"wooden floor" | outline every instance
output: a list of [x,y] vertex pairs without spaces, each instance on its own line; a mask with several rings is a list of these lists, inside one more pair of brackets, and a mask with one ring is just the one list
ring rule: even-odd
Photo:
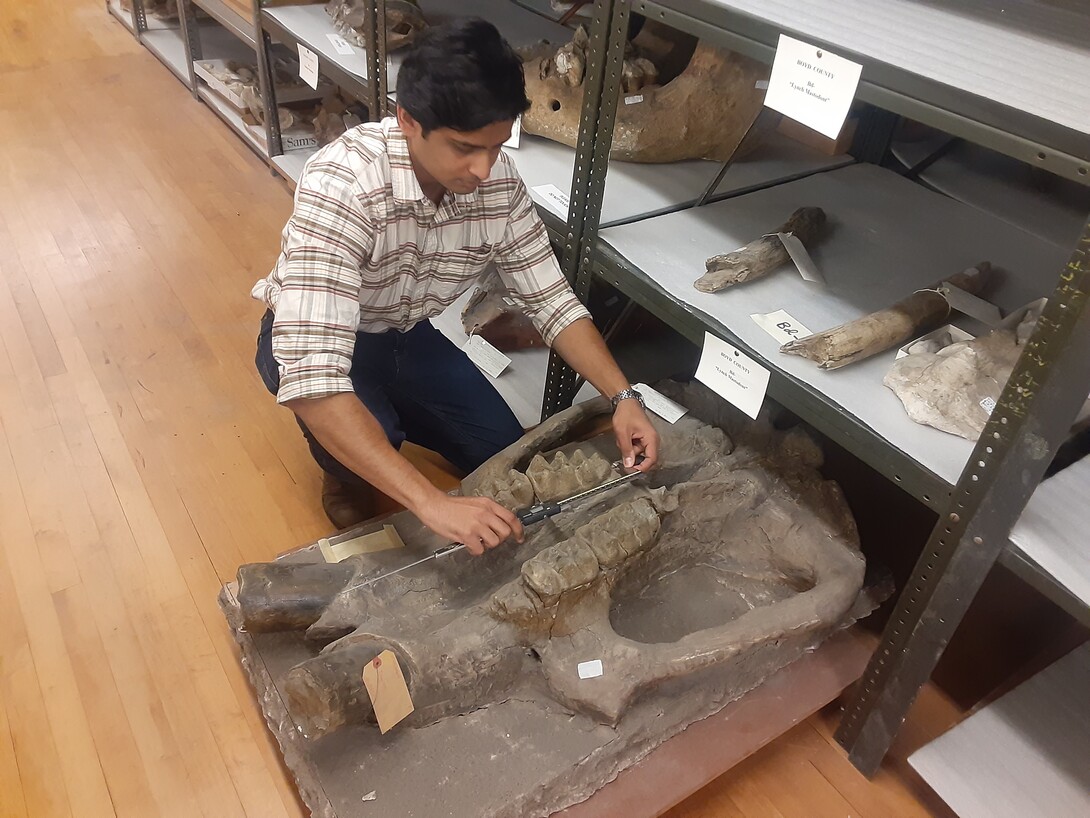
[[[272,265],[292,198],[259,160],[113,19],[98,0],[48,4],[0,0],[0,817],[190,816],[271,818],[304,814],[262,721],[214,599],[241,562],[263,560],[329,532],[319,504],[319,478],[289,413],[277,408],[253,371],[253,341],[261,309],[247,297],[250,285]],[[836,708],[809,720],[672,812],[672,816],[926,816],[941,811],[905,769],[905,752],[955,719],[957,711],[930,688],[913,714],[894,758],[872,783],[857,774],[831,739]]]

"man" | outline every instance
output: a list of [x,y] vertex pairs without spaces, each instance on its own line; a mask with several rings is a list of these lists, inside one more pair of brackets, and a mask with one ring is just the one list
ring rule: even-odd
[[257,366],[268,389],[295,413],[316,461],[324,469],[323,504],[333,524],[345,528],[371,515],[368,499],[372,486],[404,505],[434,532],[478,554],[510,537],[522,540],[522,527],[513,514],[487,498],[452,497],[438,490],[397,451],[405,439],[437,451],[462,470],[470,471],[524,433],[508,407],[482,373],[428,322],[472,286],[491,261],[547,343],[614,404],[613,425],[625,465],[646,470],[655,464],[658,440],[639,399],[607,350],[604,341],[561,274],[529,195],[512,162],[500,152],[516,117],[528,108],[520,59],[489,22],[468,19],[423,31],[404,61],[397,82],[397,117],[356,127],[311,157],[296,188],[294,211],[283,232],[281,254],[271,274],[254,286],[253,296],[267,305],[258,340]]

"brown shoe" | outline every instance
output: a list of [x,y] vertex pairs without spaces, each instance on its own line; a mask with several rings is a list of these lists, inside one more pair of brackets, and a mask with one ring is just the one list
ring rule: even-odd
[[354,485],[343,482],[330,474],[324,472],[323,477],[322,498],[323,508],[331,523],[339,530],[353,527],[374,516],[376,512],[374,492],[370,486],[362,482]]

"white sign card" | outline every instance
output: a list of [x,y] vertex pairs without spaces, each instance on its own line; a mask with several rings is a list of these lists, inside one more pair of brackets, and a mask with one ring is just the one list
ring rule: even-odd
[[543,201],[544,206],[561,218],[566,220],[569,214],[570,202],[568,194],[562,191],[553,184],[544,184],[531,188],[532,192],[536,193]]
[[779,310],[768,314],[751,314],[751,319],[779,343],[782,345],[794,340],[809,337],[812,333],[784,310]]
[[644,383],[633,384],[633,388],[643,397],[646,408],[673,425],[690,410],[671,400]]
[[817,47],[781,34],[779,39],[765,100],[765,105],[833,139],[838,137],[854,99],[861,73],[862,66]]
[[510,359],[479,335],[471,335],[462,349],[473,363],[492,378],[496,378],[512,363]]
[[578,663],[577,668],[578,675],[580,679],[586,679],[599,677],[603,675],[603,662],[599,659]]
[[346,56],[352,56],[355,52],[353,46],[337,33],[328,33],[327,36],[336,53]]
[[753,419],[757,418],[765,397],[770,376],[770,371],[728,343],[711,334],[706,332],[701,358],[695,374],[696,378]]
[[300,43],[298,47],[300,66],[299,75],[301,79],[314,89],[317,90],[319,82],[319,66],[317,54]]
[[521,132],[521,115],[514,120],[512,127],[511,134],[508,140],[503,143],[503,147],[514,149],[518,149],[520,146]]

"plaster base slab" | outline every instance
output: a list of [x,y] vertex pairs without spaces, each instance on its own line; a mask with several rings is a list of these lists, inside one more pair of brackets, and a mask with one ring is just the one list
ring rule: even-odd
[[[297,633],[251,634],[239,628],[237,605],[229,584],[219,600],[240,646],[244,663],[267,721],[296,780],[302,798],[316,818],[352,818],[395,814],[409,818],[546,816],[568,807],[564,814],[582,817],[616,815],[621,805],[628,818],[658,815],[833,699],[862,673],[873,642],[853,629],[836,634],[814,650],[821,637],[783,641],[774,649],[782,668],[769,677],[771,655],[759,656],[743,668],[714,668],[665,685],[637,702],[615,729],[541,700],[531,683],[502,702],[419,729],[393,730],[384,737],[371,727],[345,728],[314,742],[304,739],[288,716],[280,686],[288,669],[318,652]],[[288,556],[292,561],[321,559],[312,546]]]

